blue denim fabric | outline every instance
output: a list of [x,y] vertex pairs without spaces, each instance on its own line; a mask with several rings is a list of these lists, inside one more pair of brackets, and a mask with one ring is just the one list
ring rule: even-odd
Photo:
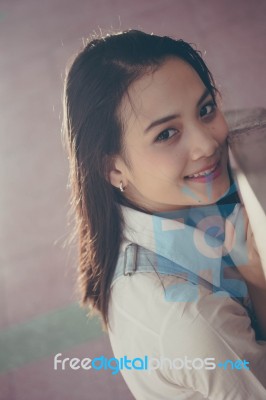
[[245,282],[240,279],[229,280],[223,279],[221,285],[217,286],[202,278],[193,272],[170,260],[162,256],[140,246],[134,243],[131,243],[126,247],[125,252],[120,254],[118,260],[112,282],[112,286],[121,276],[129,276],[136,273],[156,272],[163,275],[171,275],[185,279],[188,282],[184,284],[181,283],[177,285],[168,287],[165,293],[165,301],[195,301],[199,298],[198,285],[201,285],[207,288],[213,293],[218,296],[229,296],[246,307],[250,304],[244,301],[247,293],[247,288]]

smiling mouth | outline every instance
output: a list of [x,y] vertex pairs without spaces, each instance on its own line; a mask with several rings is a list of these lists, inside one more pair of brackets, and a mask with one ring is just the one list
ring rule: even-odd
[[190,175],[184,177],[184,179],[192,179],[211,176],[219,167],[221,162],[221,157],[214,166],[199,173],[197,173]]

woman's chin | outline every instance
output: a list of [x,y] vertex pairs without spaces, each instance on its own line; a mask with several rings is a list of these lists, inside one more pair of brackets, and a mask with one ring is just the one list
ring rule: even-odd
[[217,202],[225,196],[228,192],[230,188],[230,183],[229,176],[225,183],[221,184],[219,187],[215,188],[213,186],[213,191],[209,190],[211,191],[207,195],[205,194],[204,198],[205,197],[206,204],[213,204]]
[[197,199],[192,203],[199,205],[208,205],[216,203],[218,201],[226,195],[230,188],[230,181],[229,176],[225,176],[224,178],[215,184],[209,185],[205,185],[204,190],[201,194],[199,192],[195,192]]

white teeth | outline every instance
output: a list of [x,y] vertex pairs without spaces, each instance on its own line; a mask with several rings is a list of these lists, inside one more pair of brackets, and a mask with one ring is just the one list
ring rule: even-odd
[[214,171],[217,165],[217,164],[212,168],[199,173],[187,176],[190,178],[192,178],[201,176],[205,176],[209,174]]

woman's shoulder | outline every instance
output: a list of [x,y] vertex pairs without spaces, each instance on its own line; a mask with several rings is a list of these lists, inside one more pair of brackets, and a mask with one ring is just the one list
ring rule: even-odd
[[[207,320],[209,316],[212,324],[214,319],[213,311],[215,307],[215,300],[217,298],[210,288],[201,285],[197,285],[179,276],[158,274],[154,272],[135,272],[134,274],[120,276],[113,285],[111,291],[109,307],[112,318],[118,325],[128,323],[128,327],[134,323],[145,330],[149,330],[159,337],[163,331],[163,326],[168,326],[172,324],[171,319],[175,320],[181,327],[187,328],[201,313]],[[225,306],[225,313],[230,311],[228,307],[228,302],[224,302],[220,300],[221,307]],[[240,313],[246,313],[244,307],[240,306]],[[219,294],[227,298],[228,294],[224,292]],[[231,300],[234,306],[235,301]]]
[[[151,329],[154,333],[159,335],[161,324],[172,306],[172,302],[167,299],[167,288],[187,282],[183,278],[169,275],[167,276],[158,275],[154,272],[136,272],[131,275],[123,275],[118,278],[112,286],[109,307],[115,319],[120,321],[127,320],[137,324],[145,328]],[[183,305],[181,303],[177,309],[182,315]]]
[[[143,251],[135,251],[138,246],[125,244],[126,251],[121,252],[119,258],[112,283],[109,304],[110,315],[117,326],[122,325],[128,322],[128,326],[137,325],[141,328],[152,331],[155,335],[160,335],[162,331],[162,327],[172,312],[173,317],[179,324],[183,324],[187,321],[197,318],[200,313],[204,313],[207,308],[212,308],[212,304],[213,286],[203,279],[188,279],[187,274],[179,270],[170,262],[157,270],[158,260],[153,257],[154,253],[145,249],[141,248]],[[227,297],[230,295],[221,289],[220,294]],[[208,311],[205,318],[212,314]],[[166,259],[163,259],[164,263],[168,263]],[[226,303],[227,312],[229,310]],[[159,272],[163,269],[163,273]]]

